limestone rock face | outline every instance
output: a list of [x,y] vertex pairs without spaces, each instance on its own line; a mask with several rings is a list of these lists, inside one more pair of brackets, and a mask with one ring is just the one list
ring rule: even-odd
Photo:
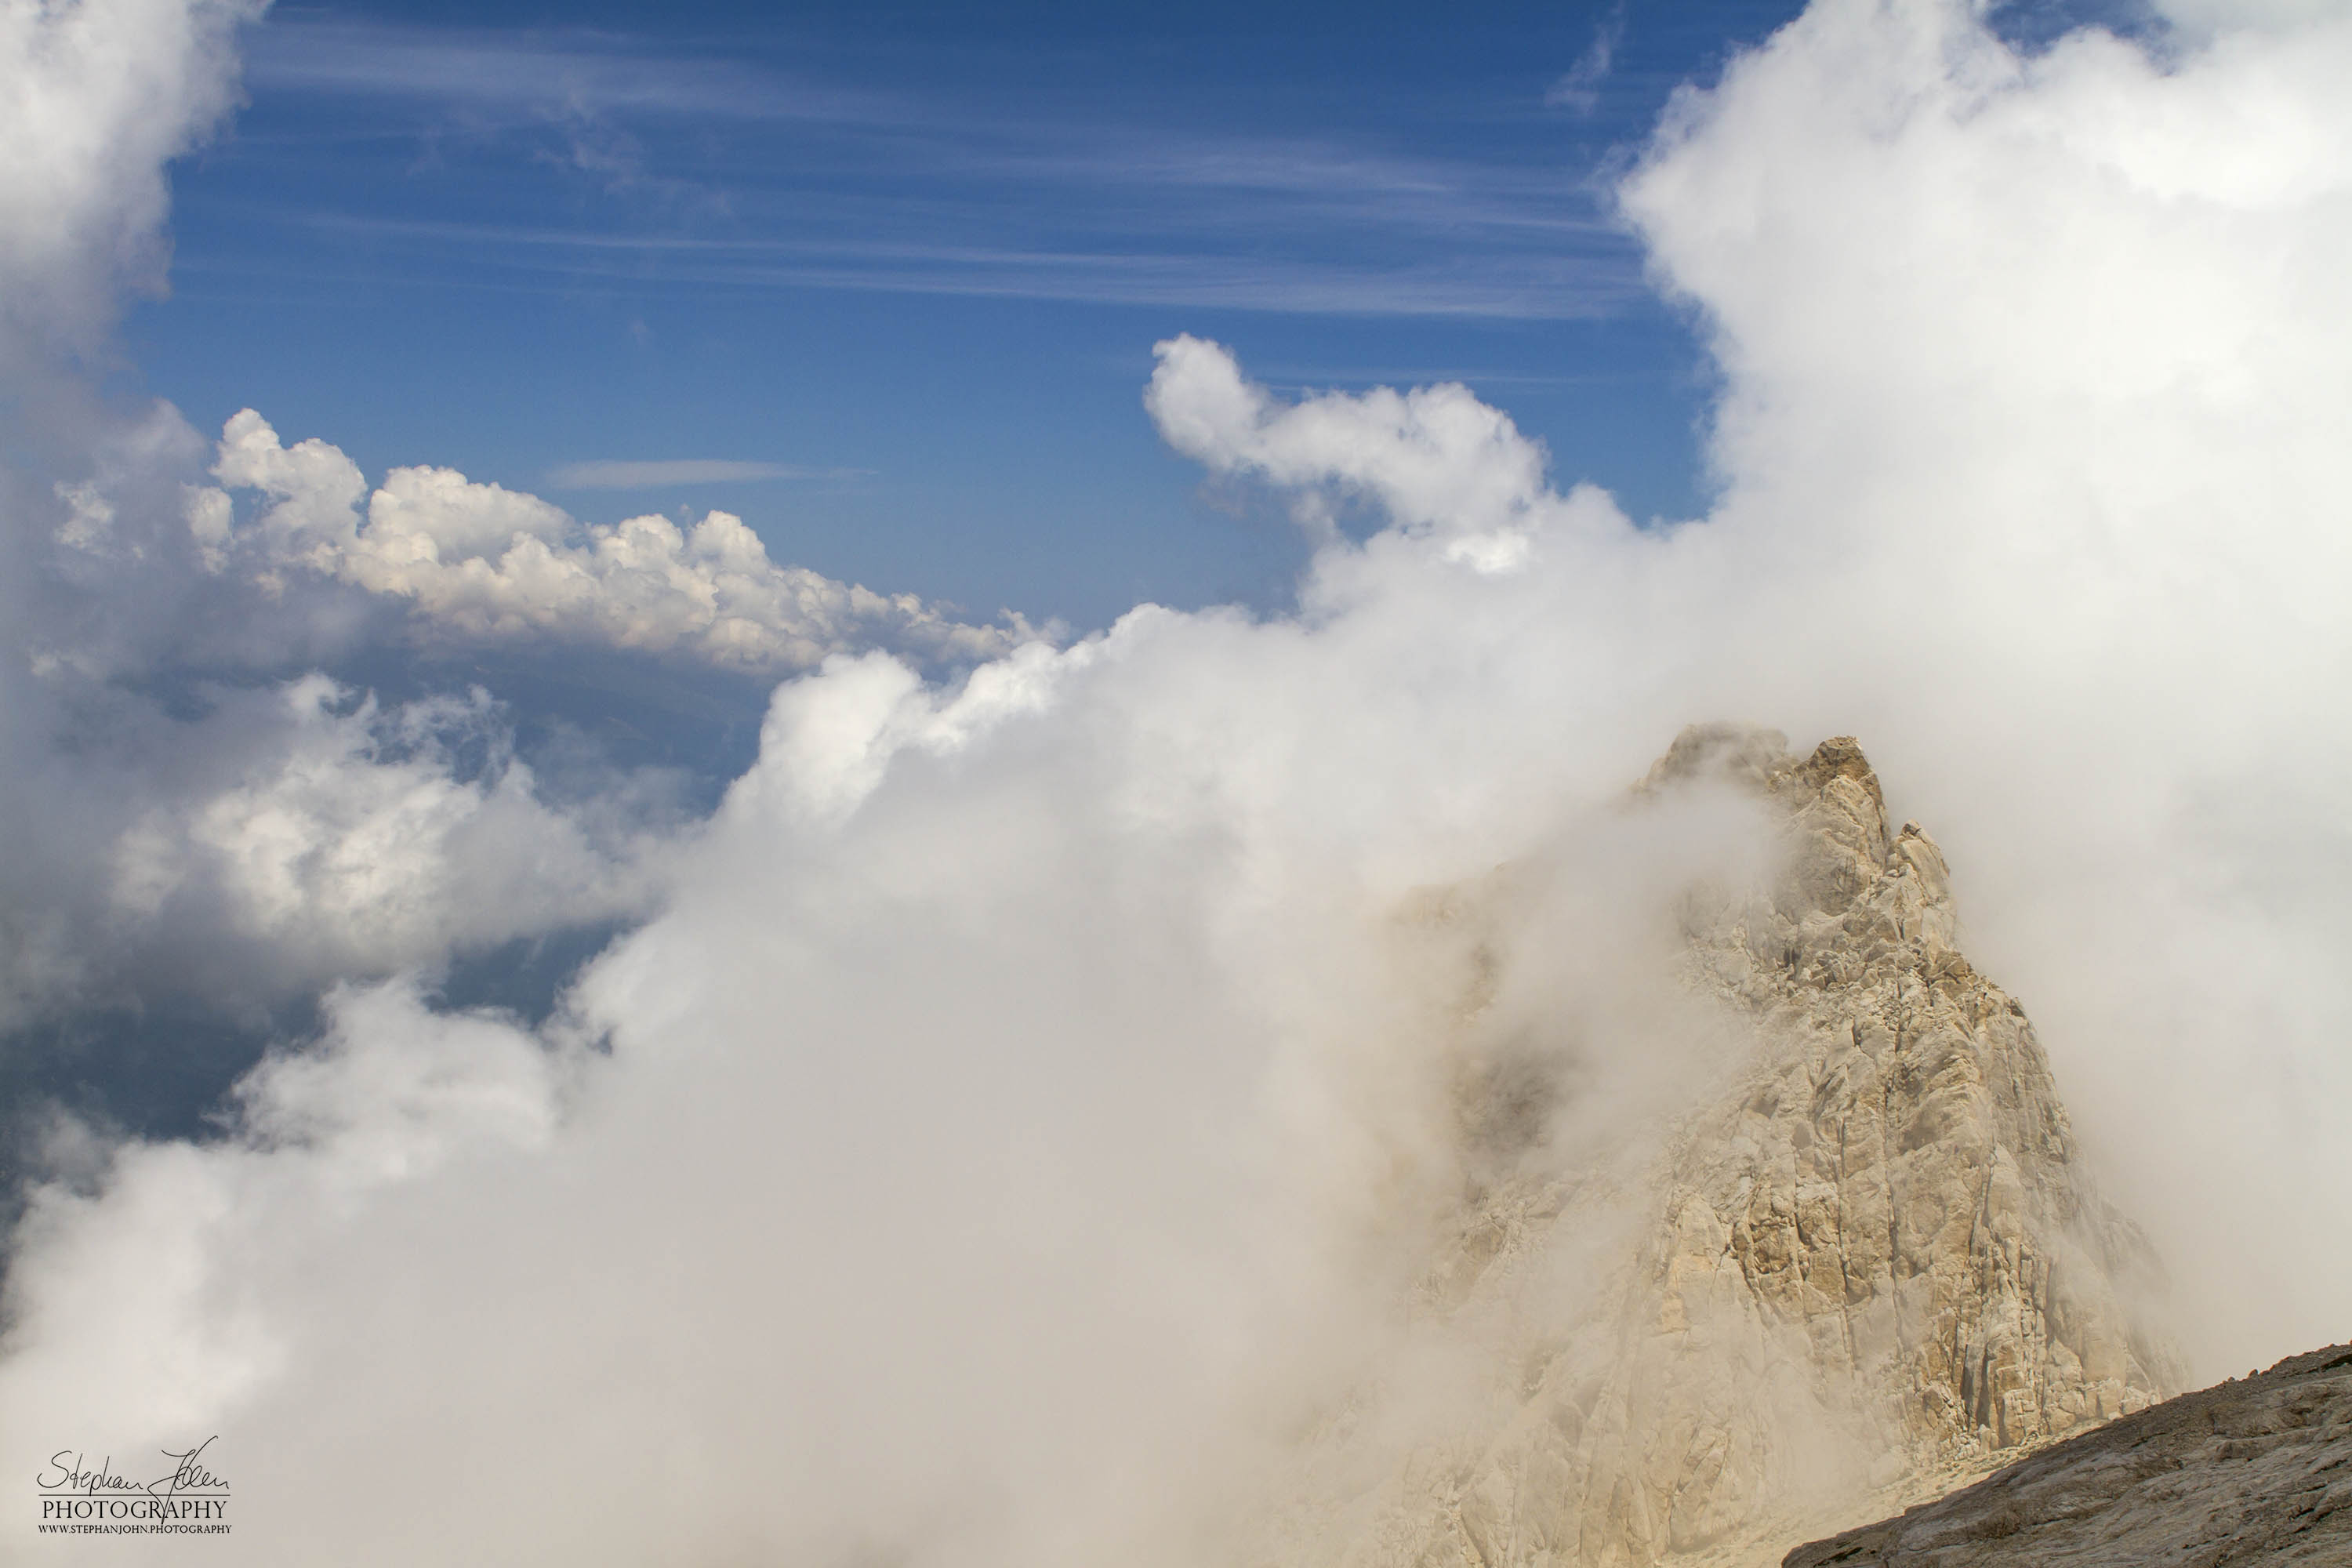
[[[1776,733],[1720,726],[1686,730],[1636,792],[1630,814],[1657,807],[1676,791],[1715,789],[1759,802],[1785,843],[1780,866],[1749,887],[1694,887],[1678,910],[1684,987],[1716,1007],[1728,1026],[1706,1082],[1665,1114],[1637,1161],[1580,1166],[1573,1147],[1508,1168],[1465,1159],[1465,1192],[1423,1282],[1419,1310],[1455,1325],[1497,1371],[1486,1404],[1357,1497],[1334,1501],[1275,1560],[1377,1568],[1774,1561],[1787,1542],[1943,1489],[2048,1440],[2158,1402],[2179,1385],[2177,1363],[2133,1305],[2156,1271],[2144,1240],[2090,1187],[2042,1048],[2019,1004],[1973,968],[1957,947],[1949,874],[1937,844],[1915,823],[1891,828],[1879,783],[1852,739],[1830,740],[1801,759]],[[1513,1075],[1476,1062],[1465,1073],[1465,1127],[1488,1134]]]
[[2267,1563],[2338,1565],[2352,1563],[2352,1346],[2339,1345],[2289,1359],[2263,1373],[2187,1394],[2045,1449],[1932,1505],[1790,1552],[1785,1568],[2134,1568],[2149,1563],[2204,1564]]
[[[1695,956],[1724,993],[1758,1016],[1765,1042],[1743,1100],[1696,1118],[1684,1138],[1668,1212],[1704,1206],[1759,1313],[1772,1321],[1805,1323],[1818,1366],[1851,1370],[1859,1385],[1892,1395],[1877,1420],[1882,1439],[1943,1458],[2018,1448],[2146,1405],[2169,1391],[2176,1369],[2119,1301],[2157,1272],[2143,1238],[2089,1188],[2043,1052],[2019,1003],[1973,969],[1957,947],[1948,872],[1937,846],[1914,823],[1890,833],[1878,783],[1851,739],[1826,741],[1802,763],[1776,758],[1758,781],[1789,809],[1799,845],[1788,879],[1770,903],[1724,911],[1692,931]],[[1690,766],[1711,735],[1687,731],[1664,767]]]

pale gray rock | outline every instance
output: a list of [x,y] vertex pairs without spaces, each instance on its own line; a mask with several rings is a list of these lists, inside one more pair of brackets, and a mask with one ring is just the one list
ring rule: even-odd
[[1979,1483],[1900,1517],[1798,1548],[1785,1556],[1785,1568],[2126,1568],[2150,1564],[2213,1568],[2222,1564],[2352,1565],[2352,1345],[2339,1345],[2284,1361],[2267,1372],[2176,1398],[2043,1449]]
[[1694,886],[1680,901],[1681,986],[1722,1037],[1652,1115],[1562,1134],[1575,1103],[1575,1058],[1523,1051],[1490,1018],[1509,981],[1508,910],[1543,873],[1507,866],[1485,885],[1434,892],[1411,918],[1475,952],[1456,1072],[1462,1191],[1414,1295],[1433,1334],[1454,1333],[1489,1372],[1483,1403],[1381,1469],[1370,1438],[1383,1391],[1366,1389],[1320,1435],[1304,1503],[1261,1561],[1364,1568],[1519,1568],[1776,1561],[1785,1543],[1934,1495],[2048,1441],[2154,1404],[2179,1386],[2179,1364],[2141,1309],[2160,1279],[2144,1239],[2093,1190],[2034,1030],[2016,1003],[1959,952],[1948,868],[1917,824],[1891,828],[1879,782],[1852,739],[1832,739],[1800,759],[1776,732],[1712,725],[1686,730],[1634,793],[1627,816],[1668,810],[1677,791],[1726,793],[1761,806],[1785,853],[1749,883]]

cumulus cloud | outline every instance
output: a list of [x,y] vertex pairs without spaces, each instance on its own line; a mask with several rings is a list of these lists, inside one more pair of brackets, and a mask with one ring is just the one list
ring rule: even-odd
[[6,966],[0,969],[0,1032],[85,1009],[205,1004],[235,1017],[348,976],[379,977],[407,966],[427,968],[520,938],[621,921],[647,912],[659,899],[659,855],[686,823],[669,779],[608,769],[596,795],[559,800],[515,752],[509,713],[482,692],[393,704],[315,674],[269,687],[209,689],[201,715],[175,719],[132,696],[68,709],[71,721],[92,728],[68,754],[37,749],[12,757],[17,796],[37,820],[7,868]]
[[[223,1255],[222,1247],[248,1250],[258,1238],[245,1228],[257,1207],[291,1197],[278,1220],[294,1230],[341,1218],[372,1189],[425,1176],[481,1149],[542,1148],[552,1131],[560,1063],[495,1019],[429,1014],[410,989],[395,985],[333,997],[327,1034],[309,1054],[268,1060],[245,1081],[238,1095],[249,1141],[234,1160],[176,1144],[126,1151],[118,1162],[106,1200],[119,1215],[137,1214],[133,1226],[79,1225],[85,1203],[57,1188],[45,1193],[22,1226],[19,1245],[52,1251],[54,1291],[16,1331],[39,1337],[57,1329],[46,1312],[89,1313],[117,1340],[120,1352],[91,1387],[104,1402],[153,1400],[165,1422],[197,1420],[284,1370],[288,1354],[251,1298],[243,1261]],[[115,1289],[121,1271],[144,1262],[150,1289],[128,1297]],[[48,1373],[87,1383],[94,1369],[53,1366]],[[70,1387],[57,1384],[35,1395],[47,1403],[70,1397]],[[311,1178],[287,1186],[282,1176],[305,1164]],[[331,1144],[338,1157],[329,1170],[320,1152]]]
[[1244,379],[1230,356],[1214,344],[1182,335],[1161,344],[1145,403],[1171,446],[1217,472],[1249,476],[1296,492],[1298,519],[1328,540],[1336,536],[1332,496],[1369,495],[1406,535],[1440,538],[1444,558],[1494,573],[1524,564],[1536,531],[1588,511],[1603,529],[1624,521],[1602,492],[1589,489],[1566,500],[1548,490],[1543,448],[1520,436],[1509,419],[1457,384],[1313,399],[1284,406]]
[[[197,488],[186,500],[187,522],[210,572],[236,574],[278,592],[303,577],[345,583],[406,605],[418,636],[449,640],[574,642],[693,658],[724,668],[764,674],[802,670],[845,648],[885,644],[933,662],[970,661],[999,655],[1039,635],[1015,614],[995,627],[959,623],[911,595],[887,595],[771,561],[760,538],[734,514],[713,510],[688,530],[655,514],[607,525],[583,525],[539,497],[471,481],[451,468],[396,468],[372,492],[359,468],[340,449],[314,438],[287,447],[259,414],[246,409],[226,426],[213,473],[226,488]],[[230,492],[256,489],[265,500],[257,515],[240,527]]]
[[[322,594],[208,579],[201,554],[221,547],[182,520],[192,433],[168,408],[104,433],[87,479],[1,500],[12,637],[0,667],[0,763],[15,808],[0,826],[0,1053],[16,1068],[32,1047],[13,1032],[93,1007],[123,1014],[196,1000],[242,1015],[344,975],[373,976],[551,931],[609,921],[650,907],[649,843],[683,820],[674,780],[565,757],[558,792],[516,752],[511,711],[482,691],[387,702],[318,674],[287,675],[312,656],[350,653],[380,620],[348,585]],[[600,792],[582,800],[573,771],[598,777]]]
[[0,371],[24,377],[60,353],[85,353],[100,346],[124,291],[160,289],[168,251],[160,233],[169,199],[163,166],[209,135],[238,98],[236,31],[263,12],[268,0],[115,0],[110,4],[12,4],[0,10],[0,79],[10,84],[0,109]]
[[[114,410],[92,394],[89,366],[110,354],[107,333],[125,296],[163,287],[168,163],[205,140],[238,98],[236,36],[263,5],[204,0],[79,0],[0,6],[0,387],[13,419],[6,465],[0,475],[0,780],[12,802],[0,830],[0,1057],[13,1099],[31,1095],[26,1064],[44,1048],[20,1031],[97,1007],[128,1017],[194,996],[247,1012],[347,973],[377,977],[403,964],[436,964],[454,951],[648,907],[639,837],[675,815],[641,780],[593,814],[558,813],[507,746],[503,716],[473,699],[376,705],[319,679],[242,688],[352,648],[370,626],[364,595],[350,589],[266,599],[206,576],[205,553],[224,542],[183,513],[207,446],[168,405]],[[0,1133],[0,1167],[15,1172],[15,1103]]]
[[2352,572],[2336,433],[2349,412],[2336,364],[2352,346],[2352,105],[2329,87],[2352,62],[2352,17],[2225,33],[2168,61],[2095,31],[2020,58],[1960,6],[1822,5],[1676,110],[1624,195],[1664,281],[1703,308],[1727,381],[1714,447],[1728,488],[1702,537],[1728,576],[1770,591],[1719,595],[1729,638],[1718,689],[1734,709],[1831,703],[1910,780],[1969,884],[1979,952],[2041,1017],[2078,1117],[2168,1245],[2189,1311],[2220,1366],[2320,1339],[2351,1282],[2302,1241],[2352,1220],[2342,1169],[2352,1125],[2309,1107],[2348,1088],[2336,1040],[2352,1019],[2352,991],[2329,959],[2352,913],[2327,887],[2347,856],[2347,755],[2341,728],[2318,721],[2352,671],[2352,635],[2338,609]]
[[[107,861],[109,905],[118,928],[184,927],[163,946],[235,964],[250,984],[269,966],[286,970],[278,985],[433,963],[446,952],[572,924],[591,924],[644,911],[655,885],[633,815],[613,801],[602,819],[550,806],[537,789],[531,769],[512,754],[510,733],[484,691],[390,707],[314,674],[267,693],[243,696],[215,721],[252,731],[223,752],[194,787],[147,805],[114,840]],[[205,952],[224,936],[229,951]]]
[[[1573,735],[1528,729],[1517,770],[1463,751],[1400,764],[1425,732],[1429,692],[1355,687],[1349,668],[1370,651],[1405,657],[1412,616],[1369,605],[1326,638],[1233,616],[1143,611],[1069,650],[1034,647],[946,691],[883,655],[842,660],[776,694],[758,764],[677,868],[676,902],[591,972],[567,1016],[536,1037],[496,1018],[435,1015],[397,986],[347,995],[323,1048],[269,1065],[247,1087],[240,1137],[198,1155],[161,1146],[125,1149],[100,1197],[51,1190],[25,1228],[13,1357],[0,1374],[7,1440],[63,1415],[83,1333],[137,1330],[214,1369],[203,1396],[144,1401],[133,1377],[72,1392],[127,1447],[204,1410],[256,1436],[244,1462],[286,1501],[336,1494],[339,1474],[413,1477],[427,1408],[399,1390],[465,1385],[468,1420],[437,1440],[437,1510],[386,1518],[341,1550],[359,1562],[401,1560],[460,1529],[489,1557],[529,1549],[601,1559],[743,1553],[810,1561],[1190,1563],[1237,1551],[1284,1430],[1397,1345],[1388,1237],[1414,1231],[1448,1190],[1442,1059],[1430,1050],[1470,964],[1398,920],[1412,889],[1539,843],[1569,867],[1541,933],[1583,961],[1535,958],[1543,1030],[1609,1027],[1597,998],[1664,994],[1664,892],[1723,837],[1686,816],[1628,854],[1606,815],[1582,820],[1552,792],[1582,777]],[[113,1270],[163,1232],[181,1237],[170,1305],[103,1308]],[[1597,1049],[1594,1070],[1613,1083],[1679,1059],[1655,1015],[1613,1021],[1641,1050]],[[603,1505],[563,1478],[652,1457],[662,1484]],[[1436,679],[1482,729],[1516,704],[1454,661]],[[1484,582],[1416,542],[1415,576]],[[519,1489],[567,1501],[525,1519],[499,1500]],[[1660,984],[1590,990],[1612,969]],[[260,1530],[259,1554],[313,1528]]]
[[568,925],[597,925],[649,907],[648,841],[679,826],[673,782],[578,763],[610,788],[557,795],[514,752],[507,708],[467,696],[380,702],[303,673],[329,664],[416,689],[383,648],[575,659],[583,647],[741,679],[810,668],[832,652],[886,644],[932,668],[1001,655],[1031,633],[1020,620],[971,627],[909,596],[887,596],[774,563],[739,519],[714,513],[688,529],[655,517],[587,529],[545,501],[435,468],[400,469],[372,487],[342,453],[316,440],[286,447],[257,416],[241,416],[217,447],[167,405],[111,408],[89,390],[121,297],[163,282],[167,163],[208,135],[237,97],[235,34],[258,5],[84,0],[0,13],[0,390],[18,421],[0,482],[0,612],[11,630],[0,663],[0,766],[14,805],[0,833],[0,1030],[13,1071],[31,1047],[13,1032],[97,1005],[138,1015],[176,993],[247,1007],[341,977],[369,978]]
[[[234,1135],[209,1146],[126,1144],[93,1180],[43,1189],[20,1236],[0,1378],[0,1447],[159,1447],[215,1429],[257,1501],[237,1539],[252,1561],[660,1556],[951,1564],[1179,1563],[1239,1557],[1262,1476],[1371,1371],[1457,1388],[1492,1370],[1418,1359],[1391,1245],[1461,1173],[1444,1159],[1445,1053],[1479,964],[1419,892],[1527,866],[1547,890],[1503,937],[1525,1024],[1589,1070],[1588,1119],[1672,1097],[1708,1047],[1674,1024],[1642,911],[1740,844],[1736,820],[1675,815],[1643,840],[1610,807],[1685,719],[1727,713],[1866,741],[1894,801],[1944,843],[1975,957],[2033,1012],[2092,1152],[2170,1259],[2189,1346],[2210,1375],[2338,1337],[2352,1265],[2313,1244],[2348,1228],[2352,745],[2326,717],[2352,670],[2340,457],[2352,320],[2352,24],[2325,18],[2176,37],[2167,58],[2093,31],[2021,56],[1961,3],[1824,0],[1674,110],[1622,192],[1663,286],[1696,311],[1726,377],[1712,437],[1722,498],[1704,520],[1638,529],[1599,489],[1555,484],[1541,447],[1459,386],[1278,400],[1207,341],[1168,342],[1146,397],[1167,441],[1214,473],[1284,494],[1320,542],[1295,616],[1138,608],[1098,637],[1017,647],[948,683],[887,652],[834,654],[772,698],[757,763],[669,864],[661,911],[591,967],[551,1024],[436,1010],[403,981],[339,993],[324,1038],[247,1079]],[[250,518],[205,500],[219,571],[329,577],[466,625],[567,626],[501,596],[543,559],[634,585],[638,556],[536,500],[425,469],[374,491],[331,447],[282,447],[257,416],[231,425],[219,479],[266,497]],[[207,877],[262,920],[307,862],[245,823],[331,819],[272,773],[149,862],[124,851],[121,895]],[[415,814],[453,836],[496,792],[424,790]],[[387,1482],[430,1484],[435,1508],[353,1514]],[[356,745],[324,694],[296,729]]]

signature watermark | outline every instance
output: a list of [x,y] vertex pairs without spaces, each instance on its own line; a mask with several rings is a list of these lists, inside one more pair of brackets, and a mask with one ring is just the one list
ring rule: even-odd
[[[229,1481],[213,1468],[215,1436],[182,1451],[161,1450],[171,1468],[147,1480],[116,1471],[110,1454],[92,1467],[82,1450],[64,1449],[53,1453],[36,1475],[42,1533],[229,1533]],[[139,1466],[140,1475],[153,1469],[155,1466]]]

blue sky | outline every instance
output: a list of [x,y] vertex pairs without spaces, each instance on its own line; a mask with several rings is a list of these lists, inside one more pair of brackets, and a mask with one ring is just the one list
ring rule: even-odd
[[[208,437],[249,405],[289,445],[314,436],[348,452],[371,479],[421,463],[548,497],[587,523],[727,508],[758,531],[770,558],[988,624],[1004,608],[1083,634],[1142,603],[1284,609],[1310,548],[1277,495],[1213,476],[1167,447],[1142,405],[1155,343],[1183,332],[1219,340],[1278,395],[1459,380],[1549,448],[1554,489],[1593,479],[1638,522],[1699,515],[1709,499],[1701,434],[1716,385],[1692,316],[1657,295],[1611,196],[1679,85],[1704,84],[1791,16],[1785,3],[1489,6],[1465,20],[1399,6],[994,7],[278,6],[241,38],[246,104],[216,138],[171,168],[171,291],[131,307],[111,374],[127,421],[161,395]],[[256,702],[313,662],[350,686],[333,721],[277,717],[243,777],[305,777],[307,746],[346,746],[354,779],[401,766],[400,704],[488,689],[536,789],[561,813],[614,786],[614,769],[651,768],[689,816],[754,763],[771,688],[827,651],[888,645],[949,679],[982,643],[927,654],[890,622],[770,614],[768,627],[813,626],[819,651],[754,668],[643,649],[603,623],[538,639],[439,637],[428,605],[405,637],[391,611],[415,584],[361,579],[332,585],[306,564],[287,604],[269,563],[203,566],[175,586],[220,624],[199,639],[163,613],[124,609],[122,640],[159,650],[128,682],[162,700],[152,765],[175,778],[206,713]],[[580,909],[572,894],[432,951],[450,1000],[549,1000],[574,961],[635,905]],[[251,995],[305,1009],[320,977],[427,961],[373,948],[198,1001],[241,1014],[232,1046],[159,1122],[184,1130],[286,1018],[254,1020]],[[107,1079],[101,1051],[190,1035],[163,1004],[178,970],[139,958],[137,999],[35,1054],[77,1085]],[[178,506],[193,468],[158,485],[157,563],[193,537]],[[2025,5],[2002,14],[2011,35],[2054,32],[2064,13]],[[240,490],[246,539],[268,540],[254,477]],[[94,645],[115,635],[106,616],[58,609]],[[351,716],[364,692],[384,704],[378,732]]]
[[[1163,450],[1138,403],[1154,341],[1185,331],[1231,342],[1254,374],[1279,388],[1464,380],[1550,446],[1561,480],[1597,479],[1638,517],[1690,515],[1705,499],[1696,436],[1709,384],[1686,321],[1654,298],[1608,207],[1607,178],[1645,135],[1676,82],[1711,79],[1733,47],[1766,37],[1794,7],[1748,4],[1497,6],[1437,26],[1425,7],[1025,5],[1022,7],[280,6],[247,41],[247,107],[227,136],[176,171],[173,294],[137,309],[126,331],[134,384],[174,401],[203,429],[251,405],[287,436],[334,441],[371,472],[422,461],[548,495],[589,521],[716,505],[740,512],[780,558],[888,590],[1098,626],[1135,602],[1280,604],[1305,550],[1287,527],[1202,493],[1197,469]],[[772,478],[576,489],[579,464],[761,464]]]

